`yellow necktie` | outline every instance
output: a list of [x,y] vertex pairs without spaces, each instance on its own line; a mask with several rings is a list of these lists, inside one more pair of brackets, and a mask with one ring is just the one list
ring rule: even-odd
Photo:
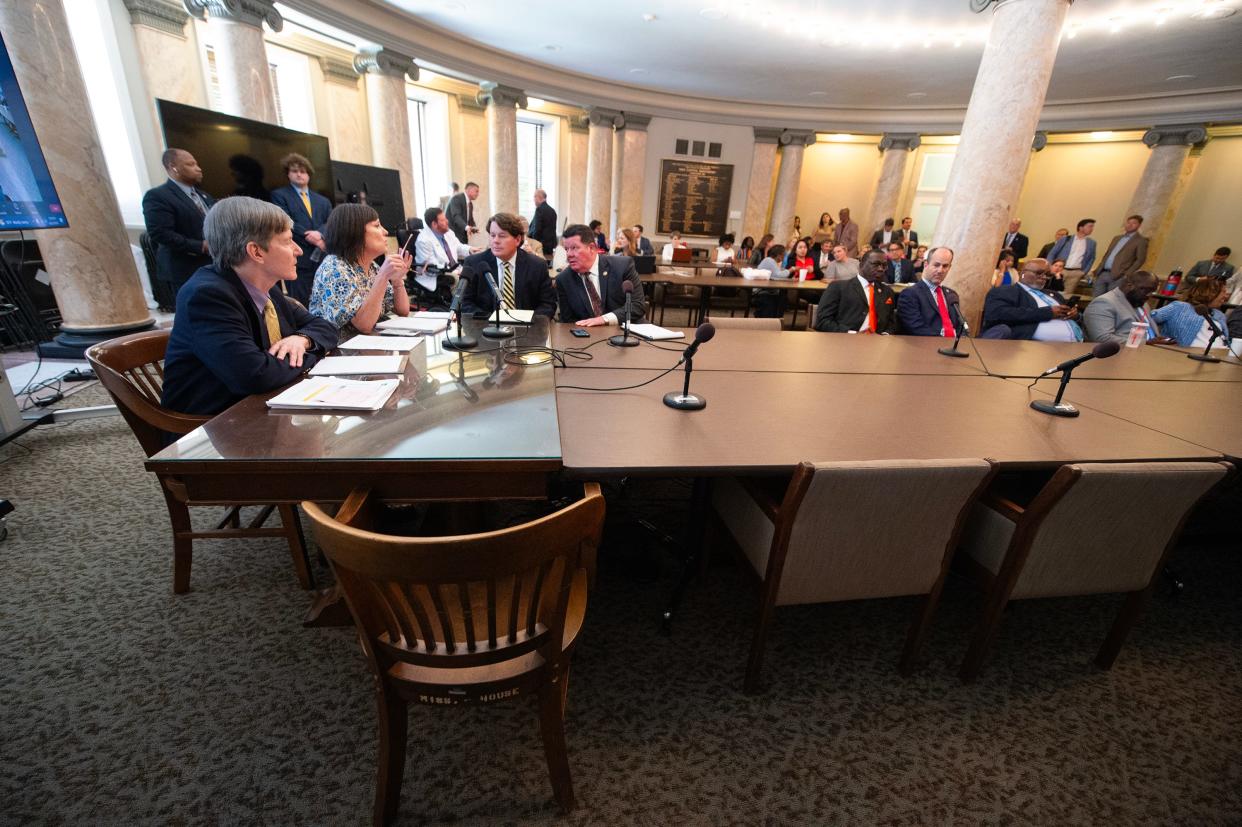
[[311,206],[307,192],[301,192],[300,196],[306,210],[307,216],[313,218]]
[[263,314],[264,320],[269,338],[269,346],[282,339],[279,322],[273,302],[269,298],[264,307]]

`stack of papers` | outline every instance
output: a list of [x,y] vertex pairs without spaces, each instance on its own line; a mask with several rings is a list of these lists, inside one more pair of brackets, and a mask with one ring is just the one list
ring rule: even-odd
[[650,340],[667,340],[684,338],[684,332],[669,330],[653,324],[648,324],[644,323],[636,324],[631,323],[629,327],[630,332],[642,338]]
[[414,318],[419,319],[437,319],[450,320],[452,317],[452,313],[448,311],[437,311],[421,310],[414,313]]
[[404,372],[407,358],[404,354],[378,356],[329,356],[318,362],[310,371],[310,376],[372,375],[377,374],[398,374]]
[[343,350],[380,350],[408,352],[421,345],[426,341],[422,336],[370,335],[357,335],[347,341],[340,343],[339,348]]
[[743,278],[754,280],[771,280],[771,272],[767,270],[756,268],[742,268],[740,271]]
[[405,317],[396,317],[378,322],[375,327],[381,330],[408,331],[423,333],[437,333],[448,329],[449,323],[448,318],[426,317],[419,315]]
[[275,409],[294,409],[323,408],[349,410],[377,410],[384,406],[400,383],[397,379],[371,381],[325,378],[309,378],[300,382],[267,401],[267,407]]

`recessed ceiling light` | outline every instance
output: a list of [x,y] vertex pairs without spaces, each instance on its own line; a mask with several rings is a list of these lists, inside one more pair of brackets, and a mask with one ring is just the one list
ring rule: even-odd
[[724,19],[727,15],[727,11],[717,7],[708,7],[700,10],[699,14],[704,18],[710,20],[719,20]]
[[1209,4],[1205,4],[1204,8],[1191,13],[1190,17],[1200,20],[1210,20],[1226,18],[1232,16],[1236,13],[1236,9],[1231,6],[1224,5],[1218,2],[1213,2]]
[[1166,81],[1175,81],[1195,79],[1198,76],[1191,74],[1178,74],[1166,78]]
[[927,96],[927,93],[923,92],[912,92],[907,94],[907,98],[922,98]]
[[546,101],[540,98],[534,97],[528,97],[528,107],[541,107],[545,105]]
[[559,51],[562,48],[558,45],[554,44],[544,44],[543,48],[548,51],[553,52]]
[[1094,131],[1090,133],[1091,139],[1097,141],[1106,141],[1111,140],[1114,136],[1114,132],[1110,131]]

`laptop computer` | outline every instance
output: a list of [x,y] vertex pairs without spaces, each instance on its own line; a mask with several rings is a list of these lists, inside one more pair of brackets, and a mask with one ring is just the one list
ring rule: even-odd
[[647,255],[643,256],[634,256],[634,260],[636,272],[640,275],[647,274],[652,274],[656,272],[656,257],[653,255]]
[[672,257],[671,261],[674,263],[687,263],[691,261],[693,252],[691,248],[674,248],[672,251]]

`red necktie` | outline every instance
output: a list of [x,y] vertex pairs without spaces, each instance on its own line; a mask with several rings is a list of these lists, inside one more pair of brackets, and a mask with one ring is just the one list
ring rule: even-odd
[[937,304],[943,328],[943,335],[948,338],[953,338],[955,335],[955,329],[949,314],[946,302],[941,287],[935,289],[937,300]]
[[603,315],[603,308],[601,299],[598,292],[590,278],[590,273],[585,274],[580,274],[586,288],[591,304],[595,318]]
[[874,334],[877,330],[877,326],[875,302],[875,287],[874,283],[868,283],[868,296],[869,306],[868,319],[870,332]]

